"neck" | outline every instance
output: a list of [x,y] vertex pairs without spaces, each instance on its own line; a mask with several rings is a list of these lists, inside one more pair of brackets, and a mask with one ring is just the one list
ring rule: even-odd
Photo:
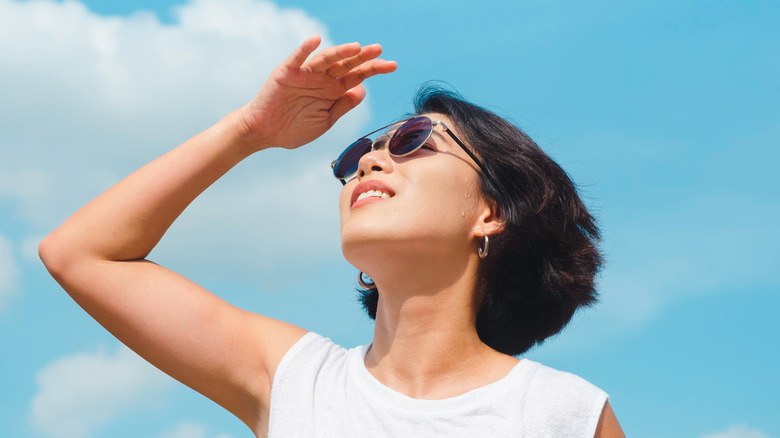
[[[366,355],[366,367],[376,378],[389,387],[412,397],[434,399],[451,397],[499,379],[505,375],[518,360],[497,352],[480,341],[476,331],[476,317],[480,302],[475,298],[476,266],[475,260],[459,273],[450,271],[450,275],[427,268],[411,275],[398,275],[374,278],[380,292],[372,347]],[[388,282],[384,278],[395,279]]]

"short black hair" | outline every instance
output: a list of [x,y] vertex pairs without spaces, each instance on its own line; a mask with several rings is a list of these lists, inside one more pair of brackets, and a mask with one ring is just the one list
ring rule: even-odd
[[[501,231],[490,236],[489,255],[481,262],[478,287],[484,298],[477,317],[476,328],[480,339],[491,348],[509,355],[519,355],[563,329],[579,307],[593,305],[597,299],[595,278],[602,265],[602,256],[598,246],[600,235],[596,220],[588,211],[568,174],[528,136],[514,125],[494,113],[467,101],[457,93],[435,85],[426,84],[418,91],[414,104],[415,114],[438,113],[450,118],[466,142],[481,160],[488,175],[480,174],[480,189],[505,225]],[[359,289],[360,300],[371,318],[375,320],[378,302],[377,289]]]

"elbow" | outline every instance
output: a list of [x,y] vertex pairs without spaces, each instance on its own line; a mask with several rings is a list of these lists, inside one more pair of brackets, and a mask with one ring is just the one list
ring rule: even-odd
[[57,259],[59,258],[59,249],[56,241],[50,233],[39,243],[38,250],[38,256],[48,270],[52,272],[54,266],[60,263]]
[[38,247],[38,253],[39,257],[49,272],[55,279],[59,281],[66,270],[69,260],[65,245],[57,236],[55,230],[41,241]]
[[93,257],[79,245],[78,239],[73,239],[68,233],[55,230],[41,241],[38,247],[39,257],[54,280],[73,298],[79,301],[78,297],[86,296],[90,291],[89,284],[94,278],[97,259]]

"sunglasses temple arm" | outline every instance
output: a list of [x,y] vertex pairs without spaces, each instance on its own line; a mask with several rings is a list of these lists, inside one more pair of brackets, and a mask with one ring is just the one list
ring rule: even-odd
[[479,167],[483,173],[487,175],[487,172],[481,162],[469,149],[447,126],[443,126],[445,130],[450,136],[469,156]]

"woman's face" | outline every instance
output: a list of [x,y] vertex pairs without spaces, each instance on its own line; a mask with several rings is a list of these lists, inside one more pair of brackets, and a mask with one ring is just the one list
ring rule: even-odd
[[[436,125],[433,133],[425,145],[410,155],[402,157],[392,157],[386,149],[387,136],[376,139],[375,150],[361,157],[356,177],[344,186],[340,198],[341,237],[343,254],[351,264],[371,275],[371,268],[375,262],[384,263],[411,257],[437,257],[443,260],[449,257],[461,257],[474,251],[476,236],[493,231],[485,228],[485,217],[490,215],[490,210],[479,190],[478,166],[454,141],[440,125]],[[434,121],[442,121],[462,140],[457,128],[447,117],[439,114],[426,114]],[[391,136],[396,127],[389,130]]]

